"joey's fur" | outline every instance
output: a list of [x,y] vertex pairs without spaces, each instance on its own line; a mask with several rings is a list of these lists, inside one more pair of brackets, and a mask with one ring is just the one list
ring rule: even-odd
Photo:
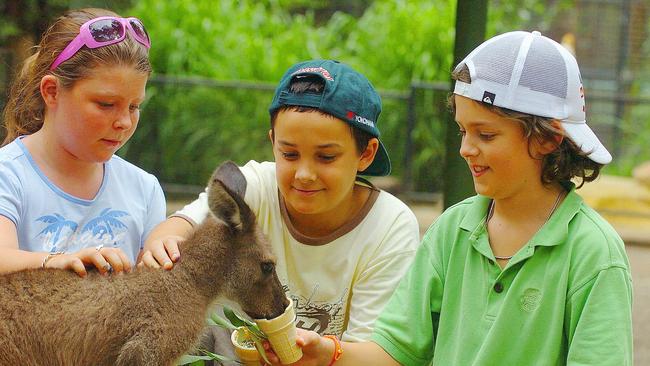
[[288,303],[274,269],[274,260],[268,243],[257,227],[254,215],[241,198],[243,177],[235,164],[228,162],[219,167],[209,182],[208,200],[211,214],[181,246],[182,259],[171,271],[144,269],[128,274],[103,277],[93,271],[84,279],[69,270],[27,270],[0,277],[0,365],[169,365],[193,347],[204,327],[208,306],[218,297],[222,296],[239,303],[244,311],[255,318],[271,318],[281,314]]

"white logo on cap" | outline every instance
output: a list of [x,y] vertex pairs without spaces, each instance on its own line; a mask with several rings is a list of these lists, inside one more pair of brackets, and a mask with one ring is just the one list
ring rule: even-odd
[[305,73],[317,73],[321,74],[324,78],[330,81],[334,80],[329,71],[325,69],[322,67],[305,67],[307,68],[302,68],[298,70],[291,74],[293,75]]
[[364,117],[357,115],[355,117],[356,122],[361,123],[367,125],[371,127],[374,127],[374,122],[369,120]]

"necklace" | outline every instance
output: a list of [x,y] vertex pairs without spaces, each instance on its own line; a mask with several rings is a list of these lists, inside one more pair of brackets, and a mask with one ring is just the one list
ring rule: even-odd
[[[559,192],[559,193],[551,209],[547,218],[542,226],[546,224],[551,217],[554,212],[557,208],[563,196],[564,190]],[[490,203],[488,210],[488,214],[485,223],[486,227],[494,212],[494,199]],[[495,259],[500,260],[509,260],[513,258],[514,254],[509,256],[500,256],[494,255]]]

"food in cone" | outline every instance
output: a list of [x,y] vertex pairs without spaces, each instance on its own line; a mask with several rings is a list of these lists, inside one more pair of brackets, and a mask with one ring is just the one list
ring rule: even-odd
[[232,343],[235,349],[235,352],[244,365],[249,366],[260,366],[260,356],[255,346],[255,343],[248,333],[248,330],[244,327],[240,327],[232,332],[231,339]]
[[262,332],[266,334],[273,350],[280,360],[282,364],[289,364],[298,361],[302,356],[302,349],[296,345],[296,333],[295,322],[296,316],[292,300],[290,300],[288,306],[283,314],[275,318],[269,320],[265,319],[255,319],[256,323]]

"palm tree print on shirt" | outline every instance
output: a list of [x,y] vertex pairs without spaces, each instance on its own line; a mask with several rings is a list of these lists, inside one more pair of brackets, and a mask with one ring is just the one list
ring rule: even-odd
[[106,208],[96,217],[88,221],[81,230],[78,230],[79,225],[73,221],[67,219],[58,213],[39,217],[36,221],[40,221],[50,224],[38,234],[44,237],[43,246],[53,251],[79,249],[91,246],[103,245],[120,246],[124,240],[124,235],[128,230],[128,226],[121,221],[120,217],[129,216],[128,212],[117,210],[111,210],[111,208]]
[[[46,245],[51,247],[51,251],[58,251],[57,245],[58,245],[70,235],[74,233],[78,227],[77,223],[66,219],[62,215],[55,213],[52,215],[47,215],[37,218],[37,221],[41,221],[50,224],[38,234],[39,236],[43,235],[46,239]],[[67,227],[69,230],[65,231]]]
[[[92,233],[92,236],[96,238],[102,238],[108,234],[111,240],[115,238],[115,234],[114,229],[125,229],[128,227],[123,223],[117,217],[128,216],[127,212],[116,210],[112,210],[107,208],[102,211],[98,217],[91,220],[85,225],[81,232],[83,234],[87,232]],[[117,244],[114,240],[112,244],[115,247]]]

